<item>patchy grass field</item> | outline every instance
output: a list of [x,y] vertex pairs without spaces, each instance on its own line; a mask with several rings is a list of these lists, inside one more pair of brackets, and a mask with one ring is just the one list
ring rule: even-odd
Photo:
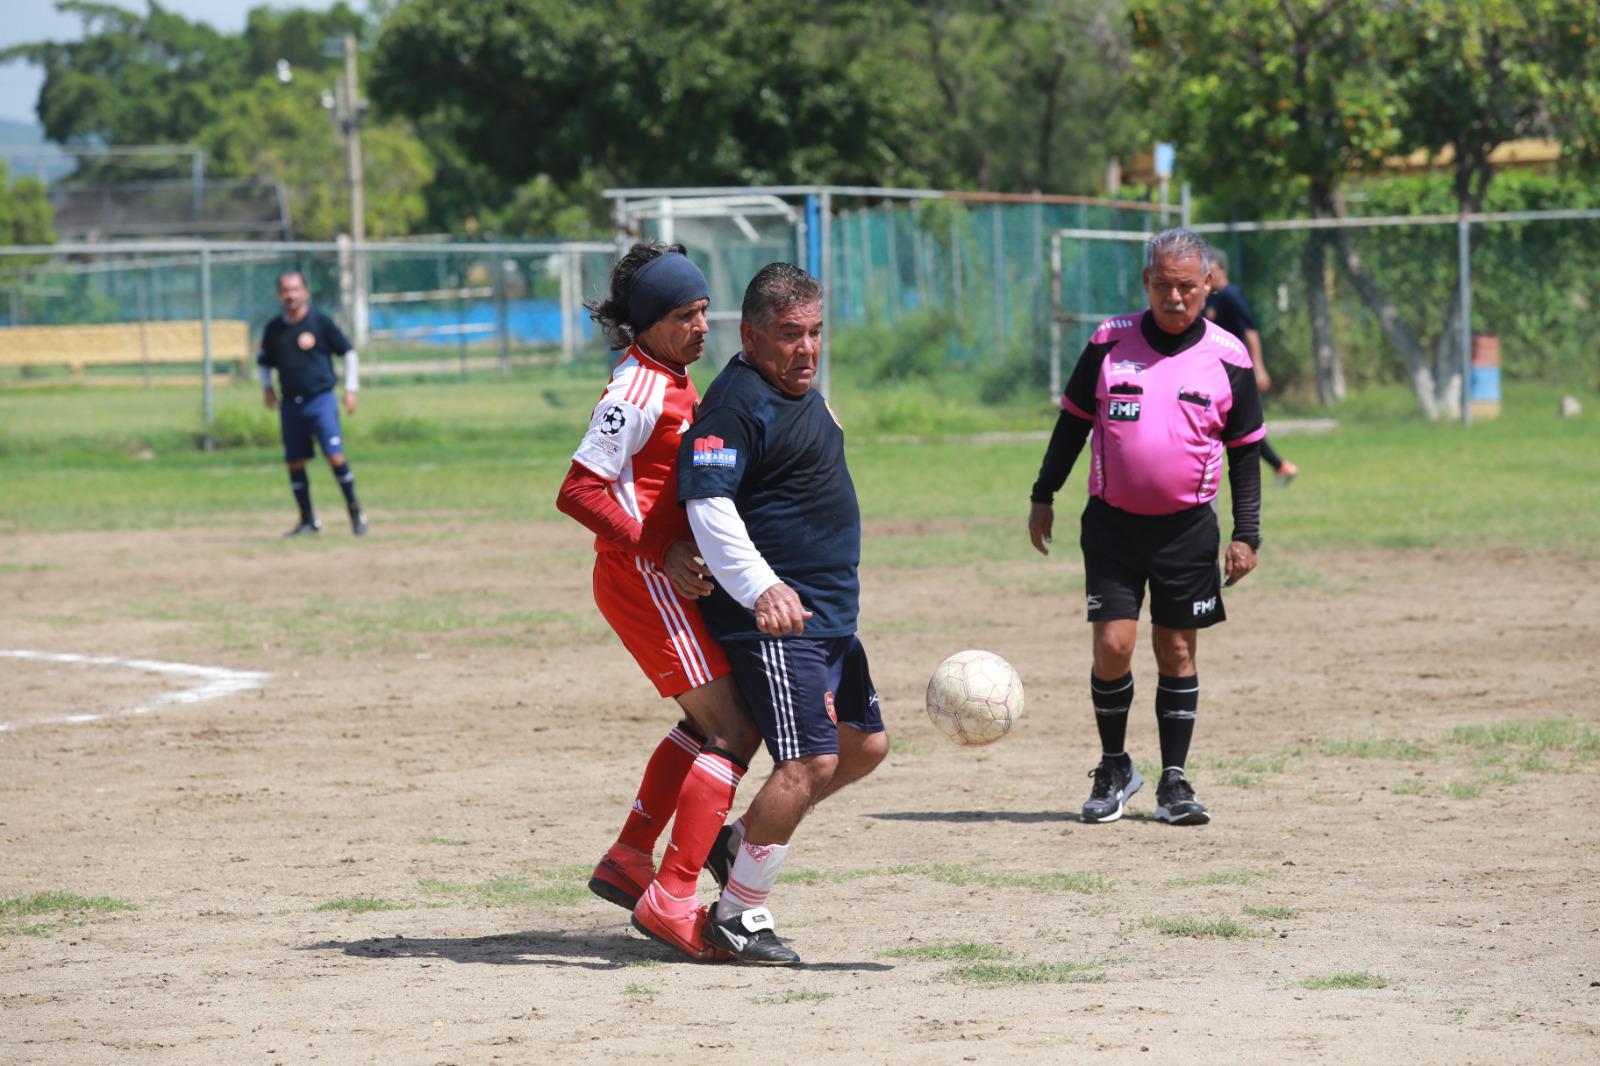
[[[1062,495],[1056,553],[1036,557],[1022,527],[1042,440],[946,438],[987,416],[999,431],[1048,429],[1045,403],[975,414],[950,386],[922,443],[903,440],[911,402],[846,392],[838,404],[866,517],[862,629],[893,741],[883,769],[820,807],[803,827],[771,906],[807,966],[781,971],[680,963],[584,888],[588,872],[623,821],[645,756],[675,719],[591,608],[589,539],[550,505],[598,380],[577,374],[463,385],[371,387],[348,432],[374,530],[358,542],[334,522],[315,542],[279,540],[291,517],[283,474],[252,388],[221,396],[230,445],[211,456],[194,451],[199,398],[169,391],[0,392],[0,649],[76,654],[80,662],[0,658],[0,1061],[24,1063],[647,1061],[748,1062],[751,1032],[781,1033],[781,1054],[831,1062],[1074,1061],[1108,1055],[1201,1063],[1339,1061],[1590,1063],[1599,1040],[1600,864],[1585,813],[1600,803],[1600,626],[1596,417],[1558,422],[1550,392],[1510,389],[1505,419],[1466,430],[1419,425],[1385,394],[1351,404],[1337,433],[1279,441],[1306,472],[1289,490],[1267,489],[1263,568],[1227,596],[1230,621],[1201,640],[1202,703],[1189,770],[1216,821],[1192,830],[1156,824],[1149,789],[1111,826],[1078,821],[1097,747],[1087,698],[1088,642],[1071,528],[1083,471]],[[1000,745],[974,752],[942,742],[920,709],[929,670],[949,652],[975,645],[1003,653],[1027,683],[1029,719]],[[270,674],[264,687],[189,702],[146,659]],[[1142,770],[1155,760],[1154,667],[1141,650],[1129,744]],[[333,482],[319,470],[313,492],[336,515]],[[762,756],[740,793],[753,795],[768,767]]]

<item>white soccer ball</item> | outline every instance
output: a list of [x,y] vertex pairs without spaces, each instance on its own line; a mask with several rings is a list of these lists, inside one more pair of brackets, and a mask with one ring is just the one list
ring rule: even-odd
[[929,683],[926,696],[926,712],[940,732],[955,743],[965,746],[984,746],[1001,739],[1023,718],[1024,694],[1020,677],[1004,659],[990,652],[979,650],[965,650],[950,656],[936,668]]

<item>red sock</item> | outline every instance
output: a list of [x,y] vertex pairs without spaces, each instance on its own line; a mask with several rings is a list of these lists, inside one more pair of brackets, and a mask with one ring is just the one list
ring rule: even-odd
[[652,855],[655,843],[671,817],[686,776],[700,750],[703,740],[686,722],[680,722],[660,743],[647,764],[639,790],[631,811],[618,837],[618,841],[647,855]]
[[708,749],[700,752],[679,793],[673,827],[657,877],[657,883],[668,893],[680,899],[694,896],[699,875],[706,858],[729,812],[744,769],[721,752]]

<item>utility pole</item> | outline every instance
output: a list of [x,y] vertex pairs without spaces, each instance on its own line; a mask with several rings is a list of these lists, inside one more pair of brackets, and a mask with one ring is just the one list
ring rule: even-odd
[[[356,41],[354,33],[343,36],[344,77],[337,83],[332,103],[335,117],[344,138],[350,207],[349,233],[353,246],[353,264],[350,293],[350,322],[354,335],[352,340],[358,350],[366,347],[369,329],[369,316],[367,298],[367,263],[364,249],[364,185],[359,126],[367,105],[359,98]],[[335,39],[327,51],[333,52],[339,42]]]

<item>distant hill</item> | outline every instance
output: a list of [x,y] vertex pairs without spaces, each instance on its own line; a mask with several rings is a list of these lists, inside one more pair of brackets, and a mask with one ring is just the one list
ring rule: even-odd
[[[70,171],[75,167],[72,159],[47,143],[43,127],[36,123],[0,119],[0,160],[6,161],[13,176],[37,176],[49,181]],[[10,149],[45,149],[48,154],[41,156],[30,153],[25,157],[12,156]]]

